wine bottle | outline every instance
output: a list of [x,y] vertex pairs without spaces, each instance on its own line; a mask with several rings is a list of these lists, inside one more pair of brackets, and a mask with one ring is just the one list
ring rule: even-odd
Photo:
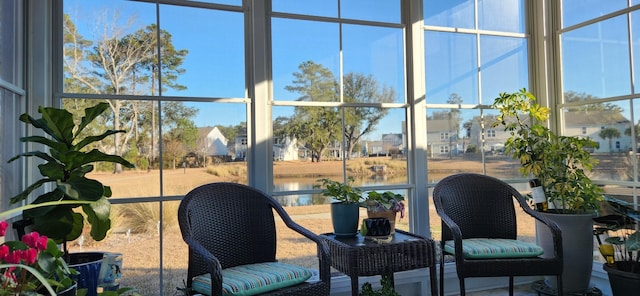
[[541,181],[539,179],[535,178],[536,179],[531,179],[529,180],[529,184],[531,188],[531,194],[534,202],[535,210],[542,212],[547,210],[548,208],[548,204]]

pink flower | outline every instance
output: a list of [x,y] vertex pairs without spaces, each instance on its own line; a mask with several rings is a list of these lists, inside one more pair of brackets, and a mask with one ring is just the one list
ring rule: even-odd
[[25,250],[22,253],[22,258],[27,265],[33,265],[36,261],[38,253],[38,250],[34,248],[29,248],[31,249]]
[[8,223],[5,221],[1,221],[0,224],[0,236],[4,236],[6,232],[7,226],[8,228]]
[[5,260],[6,257],[9,253],[9,247],[6,245],[1,245],[0,248],[0,261]]
[[40,236],[39,233],[35,232],[31,232],[31,233],[26,234],[22,237],[22,241],[28,246],[32,248],[36,248],[38,250],[42,250],[46,249],[47,245],[47,240],[49,239],[45,236]]
[[11,264],[18,264],[20,263],[22,258],[21,253],[22,253],[21,250],[15,250],[15,251],[8,254],[7,255],[5,258],[6,263]]

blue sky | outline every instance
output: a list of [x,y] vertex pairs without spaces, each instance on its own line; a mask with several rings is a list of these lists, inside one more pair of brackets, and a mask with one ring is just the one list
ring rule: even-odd
[[[307,61],[319,63],[333,71],[336,76],[339,70],[340,44],[340,28],[344,37],[342,47],[344,73],[355,72],[373,76],[382,85],[395,88],[397,95],[396,102],[404,102],[403,38],[401,29],[344,24],[341,29],[337,24],[320,22],[274,18],[272,22],[273,66],[273,91],[275,100],[294,101],[298,95],[287,91],[283,88],[291,83],[300,63]],[[523,38],[488,36],[471,34],[425,31],[427,103],[445,103],[452,92],[461,96],[464,104],[490,104],[499,93],[514,91],[528,86],[527,43]],[[180,92],[169,89],[163,95],[243,98],[245,85],[244,42],[243,35],[244,21],[242,13],[160,5],[161,28],[172,33],[174,46],[179,49],[188,49],[189,53],[182,66],[187,71],[177,80],[189,89]],[[626,44],[626,30],[620,30],[626,18],[621,17],[569,33],[563,37],[563,65],[565,89],[588,93],[601,97],[629,93],[628,64]],[[94,39],[98,17],[106,11],[112,19],[115,12],[120,12],[120,26],[129,28],[129,32],[155,22],[155,4],[140,2],[105,0],[66,0],[65,11],[70,14],[85,38]],[[523,33],[522,1],[504,2],[496,0],[479,1],[479,28]],[[473,27],[473,0],[425,0],[426,25]],[[342,0],[342,17],[388,22],[398,22],[400,18],[399,1]],[[245,104],[186,103],[201,110],[195,120],[197,126],[218,125],[235,125],[245,120]],[[274,11],[338,17],[337,1],[319,0],[273,0]],[[626,0],[603,1],[595,0],[564,0],[576,8],[563,17],[568,25],[624,7]],[[399,118],[388,117],[370,138],[375,139],[382,133],[400,133]],[[274,116],[291,115],[283,111],[293,108],[274,108]],[[494,18],[493,11],[509,11],[506,17]],[[214,2],[237,5],[241,0],[227,0]],[[611,43],[604,46],[593,39],[605,38]],[[135,24],[128,26],[124,23],[131,16]],[[481,81],[477,73],[478,61],[482,72]],[[464,112],[471,117],[478,112]],[[606,36],[597,36],[602,31],[607,32]],[[453,6],[456,13],[450,13]]]
[[[243,28],[244,22],[242,13],[160,5],[161,27],[172,34],[174,46],[178,49],[188,49],[189,53],[181,66],[187,71],[178,78],[178,83],[188,86],[186,91],[166,90],[163,95],[243,98],[245,73]],[[316,22],[275,19],[273,23],[273,57],[274,97],[278,100],[293,101],[299,95],[285,90],[285,86],[290,85],[300,63],[311,60],[332,70],[337,77],[340,50],[338,25]],[[345,73],[356,72],[374,76],[381,85],[395,88],[398,102],[404,102],[404,81],[402,48],[402,29],[377,28],[364,30],[363,26],[347,25],[343,28],[344,39],[343,50]],[[100,15],[108,14],[107,19],[114,19],[114,13],[119,12],[120,26],[129,28],[127,33],[155,22],[155,4],[125,1],[76,1],[65,1],[65,11],[70,14],[84,37],[95,40],[95,32],[100,32],[92,27]],[[246,109],[244,104],[186,103],[201,110],[195,120],[197,126],[238,124]],[[395,1],[381,1],[375,5],[361,6],[366,0],[343,1],[345,14],[354,17],[370,15],[369,19],[380,21],[398,21],[400,17],[398,8],[397,15],[376,13],[391,11]],[[275,0],[274,10],[311,13],[328,16],[337,16],[337,11],[324,1],[283,1]],[[392,128],[390,124],[379,126],[388,128],[378,133],[400,132],[399,124],[395,121]],[[126,22],[131,16],[135,24],[127,26]],[[223,1],[232,5],[241,1]],[[380,63],[379,59],[388,59],[386,63]]]

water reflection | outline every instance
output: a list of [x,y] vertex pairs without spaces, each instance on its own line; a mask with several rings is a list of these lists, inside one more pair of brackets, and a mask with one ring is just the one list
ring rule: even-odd
[[[302,206],[328,204],[331,202],[330,198],[324,196],[320,193],[315,194],[305,194],[287,195],[273,196],[282,206]],[[314,185],[318,184],[318,178],[297,178],[299,179],[281,180],[276,180],[276,184],[274,184],[274,192],[297,191],[311,190],[314,189]],[[388,181],[394,176],[373,176],[375,177],[359,178],[355,178],[354,186],[370,186],[395,184]],[[527,182],[510,184],[515,188],[522,193],[526,193],[530,190]],[[443,178],[450,174],[430,174],[430,183],[436,183]],[[400,194],[406,194],[405,190],[391,190]],[[401,176],[399,178],[405,178],[407,177]]]

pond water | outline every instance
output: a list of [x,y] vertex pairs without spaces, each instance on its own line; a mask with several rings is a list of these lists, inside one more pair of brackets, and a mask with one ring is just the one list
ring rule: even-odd
[[[281,195],[277,195],[278,192],[294,191],[313,190],[313,186],[318,184],[318,178],[298,178],[289,180],[276,180],[276,184],[274,184],[274,197],[282,206],[301,206],[327,204],[331,202],[330,198],[324,196],[320,193],[314,194]],[[399,176],[392,178],[381,178],[382,176],[372,178],[368,177],[355,179],[354,186],[368,186],[383,185],[406,184],[406,176]],[[511,185],[521,192],[525,193],[530,190],[527,183],[516,183]],[[430,174],[430,183],[435,183],[450,174]],[[396,193],[406,195],[405,190],[390,190]],[[339,179],[336,176],[334,179]]]

